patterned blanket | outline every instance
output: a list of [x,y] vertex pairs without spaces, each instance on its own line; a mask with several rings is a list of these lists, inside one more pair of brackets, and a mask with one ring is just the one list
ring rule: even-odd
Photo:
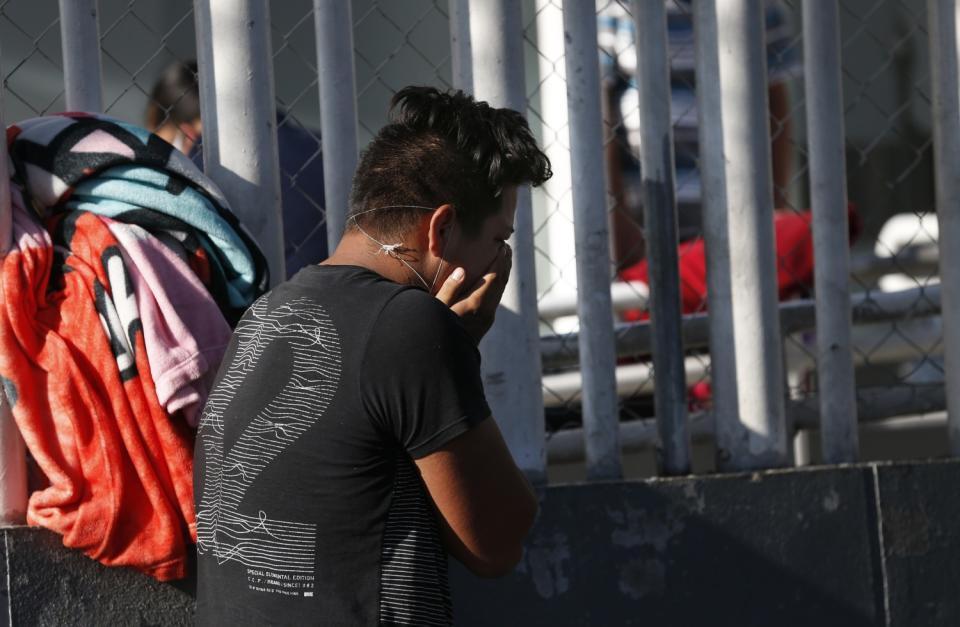
[[143,129],[99,117],[74,114],[29,120],[8,128],[11,163],[12,236],[7,254],[0,253],[0,381],[40,476],[28,503],[27,521],[60,533],[65,546],[78,549],[105,564],[131,566],[162,580],[185,577],[189,543],[196,538],[192,485],[193,430],[189,423],[201,408],[231,332],[224,315],[235,320],[267,287],[266,263],[255,242],[228,210],[222,195],[186,157]]
[[230,321],[234,323],[250,304],[267,289],[269,279],[266,261],[255,241],[229,210],[221,192],[197,168],[191,160],[158,137],[141,128],[101,116],[74,113],[30,119],[7,128],[7,139],[15,178],[22,186],[26,202],[42,217],[64,210],[84,210],[142,227],[170,244],[177,243]]

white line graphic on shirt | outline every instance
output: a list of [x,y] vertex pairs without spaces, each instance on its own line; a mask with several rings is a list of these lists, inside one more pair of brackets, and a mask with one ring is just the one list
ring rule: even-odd
[[[314,565],[315,524],[274,519],[265,511],[241,513],[239,507],[246,492],[262,471],[324,414],[336,390],[341,375],[341,348],[337,332],[325,310],[310,298],[299,298],[268,312],[267,298],[261,298],[251,309],[250,315],[242,320],[235,331],[239,342],[233,363],[210,396],[202,416],[199,429],[204,459],[203,491],[197,513],[198,553],[211,553],[220,564],[230,561],[240,562],[262,582],[301,589],[312,588]],[[224,450],[224,414],[241,387],[256,383],[251,379],[266,348],[278,339],[284,341],[292,361],[292,375],[281,390],[250,422],[230,449]],[[303,583],[296,586],[286,583],[295,580]]]

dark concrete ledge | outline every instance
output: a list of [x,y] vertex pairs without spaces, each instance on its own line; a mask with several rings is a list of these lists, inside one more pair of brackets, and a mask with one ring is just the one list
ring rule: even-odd
[[[552,487],[541,493],[541,514],[516,573],[497,581],[479,580],[455,565],[451,572],[457,625],[682,625],[875,626],[960,625],[960,460],[880,464]],[[38,529],[0,529],[0,626],[117,624],[176,625],[192,623],[193,583],[161,584],[127,569],[107,569],[77,553],[63,549],[57,537]]]
[[880,466],[877,470],[877,492],[883,524],[882,532],[883,564],[891,625],[960,625],[960,462],[949,464],[925,464],[906,466]]
[[542,495],[540,516],[517,571],[497,581],[479,580],[456,565],[451,568],[457,625],[617,625],[670,626],[705,625],[810,626],[960,626],[960,460],[890,464],[869,464],[688,478],[552,487]]
[[7,572],[0,590],[0,601],[6,601],[0,608],[0,627],[6,627],[9,620],[15,627],[85,625],[158,625],[193,625],[194,587],[188,580],[174,585],[160,583],[131,569],[105,567],[76,551],[64,549],[59,536],[45,530],[21,527],[0,529],[0,576]]

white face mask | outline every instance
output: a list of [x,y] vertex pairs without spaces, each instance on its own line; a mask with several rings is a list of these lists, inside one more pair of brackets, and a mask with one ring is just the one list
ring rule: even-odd
[[384,209],[409,208],[421,209],[427,211],[432,211],[436,208],[414,205],[393,205],[374,208],[353,215],[348,218],[353,220],[356,227],[363,235],[379,246],[377,254],[384,253],[396,259],[409,268],[423,284],[432,296],[434,287],[443,267],[445,253],[450,240],[449,237],[445,243],[438,268],[432,282],[428,284],[425,279],[416,269],[400,256],[399,251],[404,250],[403,243],[386,244],[378,240],[365,231],[359,224],[356,219],[360,215]]

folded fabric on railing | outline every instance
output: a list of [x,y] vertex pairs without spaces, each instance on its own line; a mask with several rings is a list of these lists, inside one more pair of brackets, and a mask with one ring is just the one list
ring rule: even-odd
[[62,534],[64,543],[107,565],[131,566],[162,580],[185,577],[189,541],[196,538],[192,488],[193,429],[231,334],[230,324],[267,288],[267,266],[256,244],[230,212],[220,192],[187,158],[145,130],[106,118],[71,114],[30,120],[7,129],[13,174],[11,185],[13,239],[9,254],[0,256],[0,379],[11,402],[13,416],[42,477],[28,503],[27,521]]
[[43,221],[24,207],[18,191],[13,191],[13,243],[0,269],[0,376],[27,447],[48,484],[30,495],[27,521],[61,533],[65,547],[76,548],[107,565],[131,566],[162,580],[185,577],[188,541],[195,536],[192,484],[193,432],[184,420],[171,420],[159,402],[152,378],[135,282],[124,261],[121,245],[101,216],[82,211],[54,214]]
[[22,183],[28,204],[42,217],[61,211],[84,210],[142,227],[166,241],[177,240],[190,257],[208,259],[210,268],[209,288],[231,323],[267,288],[269,281],[266,261],[252,237],[229,210],[222,194],[196,167],[191,160],[158,137],[138,127],[105,117],[79,113],[71,113],[32,119],[10,126],[7,131],[8,145],[16,180]]
[[201,282],[186,263],[178,257],[165,245],[140,227],[101,217],[118,243],[127,274],[131,280],[137,304],[151,374],[159,402],[171,416],[178,414],[195,428],[215,374],[231,337],[231,329]]

